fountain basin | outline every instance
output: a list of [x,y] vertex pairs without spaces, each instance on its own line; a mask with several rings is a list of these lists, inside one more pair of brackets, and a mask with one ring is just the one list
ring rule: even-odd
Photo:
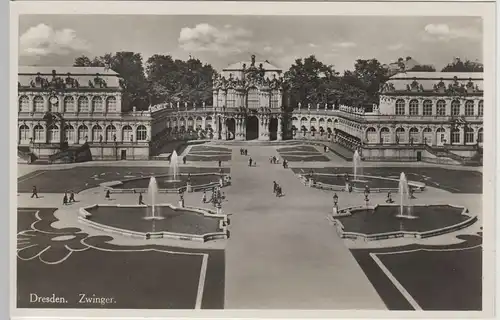
[[365,241],[380,240],[392,238],[425,238],[440,235],[462,229],[471,225],[477,221],[477,216],[469,214],[465,207],[447,204],[443,205],[412,205],[412,216],[399,216],[400,205],[396,204],[389,204],[370,207],[365,206],[351,207],[339,210],[337,215],[333,216],[333,220],[341,237],[351,239],[364,239]]
[[[222,187],[230,185],[230,176],[226,174],[214,173],[192,173],[189,177],[188,174],[178,174],[175,180],[169,175],[159,175],[155,176],[157,183],[159,193],[178,193],[182,191],[187,191],[188,180],[189,181],[191,191],[196,191],[210,189],[217,186],[221,186],[222,181]],[[150,177],[140,177],[126,180],[107,182],[100,185],[114,193],[147,193]]]
[[154,206],[158,217],[153,218],[147,217],[148,211],[152,207],[144,205],[117,205],[98,204],[90,206],[84,207],[80,209],[79,221],[96,229],[107,232],[144,239],[151,239],[166,238],[170,239],[203,242],[216,239],[228,239],[228,233],[227,227],[228,223],[227,215],[218,214],[214,211],[202,208],[188,207],[179,208],[168,204],[161,204]]
[[[354,179],[353,175],[349,175],[349,182],[352,187],[352,192],[364,192],[367,184],[371,192],[377,193],[382,192],[390,192],[397,193],[399,190],[399,179],[390,178],[378,176],[362,175]],[[310,177],[302,174],[299,178],[309,185],[314,188],[336,191],[345,191],[346,187],[345,174],[315,173],[312,178],[314,182],[313,184],[309,184]],[[420,192],[424,191],[426,186],[424,183],[413,181],[408,181],[408,185],[416,192]]]

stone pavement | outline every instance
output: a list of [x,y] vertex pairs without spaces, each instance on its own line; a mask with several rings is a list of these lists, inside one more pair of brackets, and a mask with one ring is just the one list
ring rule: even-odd
[[[280,164],[269,164],[269,156],[278,155],[274,147],[248,147],[249,155],[258,162],[256,167],[248,167],[248,157],[239,155],[238,148],[234,149],[231,170],[231,174],[234,185],[227,190],[229,202],[224,207],[225,211],[232,212],[230,229],[231,237],[226,248],[226,309],[374,309],[385,310],[384,304],[342,241],[328,223],[325,216],[331,211],[330,197],[321,192],[303,186],[291,171],[283,169]],[[273,179],[282,185],[285,196],[277,199],[271,190]]]

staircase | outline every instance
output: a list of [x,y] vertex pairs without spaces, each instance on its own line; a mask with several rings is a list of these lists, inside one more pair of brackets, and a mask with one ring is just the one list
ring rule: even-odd
[[471,157],[463,157],[456,154],[448,150],[444,147],[434,147],[424,144],[424,148],[425,150],[439,158],[447,158],[456,161],[462,165],[469,166],[482,166],[482,148],[479,148],[475,155]]

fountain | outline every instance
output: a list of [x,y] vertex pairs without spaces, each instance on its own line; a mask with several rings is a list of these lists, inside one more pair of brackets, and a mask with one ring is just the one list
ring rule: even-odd
[[361,157],[357,149],[354,153],[353,158],[353,179],[354,181],[358,181],[358,177],[362,175],[362,170]]
[[171,155],[170,160],[169,170],[168,177],[169,175],[169,180],[166,181],[168,182],[176,182],[180,181],[178,178],[178,166],[179,168],[178,161],[178,156],[176,151],[174,150]]
[[158,187],[157,182],[155,177],[151,177],[150,180],[148,187],[148,195],[150,196],[151,204],[151,210],[148,210],[148,213],[145,219],[150,220],[158,220],[163,219],[163,218],[157,210],[158,208],[156,205],[156,197],[158,194]]
[[413,219],[417,217],[412,214],[411,195],[407,179],[404,173],[405,172],[401,172],[399,183],[399,189],[400,203],[399,213],[397,216],[398,218]]

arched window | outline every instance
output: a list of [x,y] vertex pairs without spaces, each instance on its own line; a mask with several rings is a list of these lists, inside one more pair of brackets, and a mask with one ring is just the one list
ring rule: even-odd
[[100,96],[96,96],[92,98],[92,112],[101,113],[104,111],[103,105],[103,101],[101,97]]
[[424,128],[423,132],[423,136],[424,142],[425,143],[429,145],[432,145],[433,135],[432,137],[432,132],[431,128],[427,127],[428,128]]
[[85,96],[80,96],[78,100],[78,112],[89,112],[89,102],[87,97]]
[[386,127],[382,127],[380,131],[380,139],[382,144],[386,144],[390,143],[391,138],[390,135],[390,130]]
[[117,110],[117,102],[115,97],[111,96],[106,99],[106,112],[111,113],[116,112]]
[[438,128],[436,131],[436,141],[441,145],[446,143],[446,133],[444,128]]
[[371,127],[366,130],[366,139],[368,143],[377,143],[377,133],[375,128]]
[[456,144],[460,143],[460,130],[457,128],[452,128],[451,133],[451,142],[452,144]]
[[88,135],[88,127],[86,125],[82,125],[78,127],[78,142],[82,144],[85,142],[86,138]]
[[278,90],[273,90],[271,93],[271,108],[278,108],[279,106],[279,101],[281,97]]
[[29,102],[29,98],[26,96],[21,96],[19,99],[19,112],[29,112],[30,110]]
[[460,114],[460,101],[458,100],[453,100],[451,104],[451,115],[454,116],[459,116]]
[[474,138],[474,131],[473,129],[469,127],[465,127],[464,129],[464,133],[465,143],[467,143],[471,144],[475,143]]
[[64,98],[63,104],[63,108],[64,112],[75,112],[75,100],[72,96],[68,96]]
[[477,141],[479,143],[483,143],[483,128],[481,128],[478,130],[478,134]]
[[45,111],[44,104],[44,98],[40,96],[36,96],[33,101],[34,105],[34,111],[37,112],[43,112]]
[[[147,140],[147,130],[145,126],[143,125],[139,125],[137,128],[136,134],[138,142],[139,141],[143,141]],[[192,119],[191,122],[192,124]]]
[[423,115],[426,116],[432,116],[432,101],[430,100],[425,100],[423,103]]
[[305,126],[307,123],[307,118],[303,117],[304,118],[301,118],[300,122],[300,126]]
[[[191,129],[191,131],[194,127],[194,122],[192,117],[189,117],[187,120],[187,125],[188,129]],[[139,140],[139,137],[138,138]]]
[[484,112],[483,105],[483,100],[480,100],[478,106],[478,116],[481,116],[482,117]]
[[45,142],[45,132],[44,128],[40,125],[36,125],[34,128],[34,141],[37,142]]
[[400,144],[406,142],[406,137],[404,128],[400,127],[396,129],[396,137],[397,141],[396,142]]
[[101,139],[103,131],[102,132],[102,127],[98,125],[95,125],[92,129],[92,137],[91,141],[95,142],[99,142]]
[[405,115],[405,101],[402,99],[398,99],[396,102],[396,107],[395,114],[398,115]]
[[60,134],[59,127],[56,125],[51,125],[48,129],[48,142],[51,143],[55,143],[60,142]]
[[446,114],[446,104],[445,100],[438,100],[436,106],[436,112],[437,116],[445,116]]
[[472,100],[467,100],[465,104],[465,116],[474,116],[474,101]]
[[231,88],[227,90],[226,105],[229,108],[233,108],[235,107],[235,103],[236,97],[235,90]]
[[108,141],[110,142],[115,140],[116,134],[116,127],[113,125],[108,125],[106,128],[106,141]]
[[29,127],[26,125],[21,125],[19,128],[19,139],[20,143],[28,143],[29,141],[30,136],[29,131]]
[[133,137],[132,136],[132,130],[131,126],[127,125],[123,127],[122,131],[123,141],[126,142],[131,141]]
[[418,115],[418,110],[419,104],[418,100],[414,99],[410,101],[409,106],[409,111],[410,115]]
[[414,127],[409,130],[410,141],[415,144],[417,143],[420,143],[419,131],[416,127]]
[[316,127],[317,123],[316,119],[315,118],[311,118],[310,123],[310,127],[311,129],[315,127]]
[[64,136],[66,140],[67,138],[68,143],[71,143],[75,141],[75,131],[73,126],[72,125],[66,124],[64,128]]
[[260,105],[259,100],[259,93],[257,89],[255,88],[251,88],[248,90],[247,97],[247,104],[248,108],[254,108],[252,109],[259,108]]

